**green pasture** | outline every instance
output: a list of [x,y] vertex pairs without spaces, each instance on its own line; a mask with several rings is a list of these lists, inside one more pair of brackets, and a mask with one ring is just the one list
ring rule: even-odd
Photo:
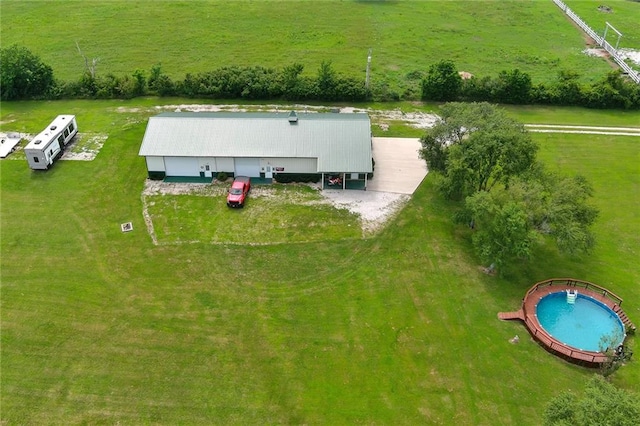
[[[3,102],[0,118],[2,131],[35,132],[61,111],[77,114],[80,131],[109,135],[94,161],[59,161],[49,172],[31,172],[23,160],[0,161],[1,289],[1,424],[409,424],[540,425],[545,402],[562,390],[580,391],[593,372],[567,363],[551,355],[529,339],[525,328],[517,322],[499,322],[497,312],[517,309],[525,291],[538,280],[566,275],[598,283],[623,297],[625,310],[637,325],[640,321],[638,189],[639,138],[535,134],[545,164],[562,173],[583,173],[592,181],[601,213],[595,229],[599,243],[592,254],[573,257],[559,254],[551,245],[540,248],[530,261],[511,265],[500,278],[484,275],[471,249],[469,230],[456,226],[450,218],[455,206],[440,198],[429,175],[402,212],[378,234],[361,239],[356,218],[342,211],[312,205],[315,194],[304,187],[276,187],[274,200],[305,200],[301,202],[272,203],[270,215],[256,186],[245,210],[228,211],[221,196],[143,195],[146,175],[144,160],[137,156],[147,118],[160,102],[180,104],[185,101],[146,99],[123,101]],[[639,116],[575,109],[511,109],[512,114],[551,124],[560,116],[565,123],[592,125],[637,125]],[[640,385],[640,367],[636,358],[613,375],[616,385],[633,390]],[[282,233],[276,244],[241,244],[252,238],[264,242],[263,225],[275,226],[279,221],[287,221],[294,234]],[[155,246],[143,221],[147,204],[161,244]],[[337,223],[322,240],[311,225],[319,220]],[[309,240],[297,239],[296,225],[305,226]],[[134,231],[122,234],[119,224],[132,221]],[[247,240],[221,241],[246,231]],[[517,346],[507,343],[516,333],[522,338]],[[226,235],[220,229],[242,224]],[[404,103],[393,108],[421,108]],[[640,354],[635,338],[630,347]],[[290,237],[296,244],[280,243]]]
[[[530,74],[535,83],[553,81],[560,70],[576,70],[586,82],[599,79],[612,68],[605,60],[588,56],[582,53],[586,45],[583,36],[551,1],[178,1],[35,1],[1,0],[0,5],[2,20],[0,35],[5,46],[17,43],[28,48],[52,66],[57,77],[67,81],[80,79],[86,63],[76,48],[76,41],[88,60],[98,59],[97,74],[131,74],[137,69],[148,70],[158,62],[172,79],[183,79],[185,75],[233,65],[281,68],[296,62],[303,64],[307,75],[315,75],[322,61],[331,61],[335,70],[343,74],[364,79],[368,52],[372,48],[371,81],[374,85],[386,85],[401,94],[406,90],[414,91],[419,87],[420,77],[432,64],[445,59],[453,60],[459,69],[480,76],[495,76],[502,70],[519,69]],[[624,47],[640,48],[632,34],[638,31],[630,24],[640,21],[640,9],[628,1],[620,15],[620,24],[629,34]]]
[[[599,0],[563,0],[570,8],[598,34],[603,35],[607,21],[621,33],[619,48],[640,49],[640,27],[638,24],[638,15],[640,12],[640,3],[630,0],[614,0],[603,2]],[[607,32],[606,38],[614,47],[619,37],[609,28]],[[597,9],[601,6],[606,6],[610,8],[609,12]]]

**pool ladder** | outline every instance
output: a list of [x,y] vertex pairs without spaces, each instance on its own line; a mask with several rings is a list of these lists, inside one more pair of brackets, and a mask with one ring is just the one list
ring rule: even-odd
[[578,291],[576,290],[572,290],[568,289],[567,291],[566,289],[567,297],[567,303],[570,304],[575,304],[576,299],[578,294]]

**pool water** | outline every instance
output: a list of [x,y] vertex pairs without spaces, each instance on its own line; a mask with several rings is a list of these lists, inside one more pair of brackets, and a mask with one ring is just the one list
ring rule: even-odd
[[541,299],[536,308],[537,319],[542,327],[557,340],[569,346],[582,350],[600,352],[601,337],[616,335],[620,337],[621,344],[624,336],[624,327],[618,316],[607,306],[591,298],[579,294],[574,304],[568,304],[566,292],[550,293]]

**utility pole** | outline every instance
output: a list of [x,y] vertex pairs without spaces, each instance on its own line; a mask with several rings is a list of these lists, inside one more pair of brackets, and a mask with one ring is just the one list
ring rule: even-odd
[[372,54],[372,50],[370,47],[368,54],[366,71],[366,75],[365,86],[367,90],[369,87],[370,73],[370,69]]

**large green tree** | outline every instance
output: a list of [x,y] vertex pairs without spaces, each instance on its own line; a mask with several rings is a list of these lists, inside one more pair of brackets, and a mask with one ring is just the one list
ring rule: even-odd
[[599,211],[589,203],[593,190],[583,177],[560,176],[546,172],[539,166],[536,172],[514,179],[508,188],[504,187],[491,192],[480,191],[466,198],[464,208],[458,215],[458,220],[471,224],[474,229],[472,236],[474,247],[483,261],[491,264],[490,269],[498,268],[515,259],[525,259],[529,257],[534,246],[548,239],[553,240],[560,251],[570,253],[584,252],[591,249],[595,241],[590,229]]
[[28,48],[15,45],[0,49],[0,91],[2,100],[10,100],[40,98],[45,97],[55,86],[55,82],[52,68],[48,65],[43,63],[39,57],[33,54]]
[[426,161],[429,170],[439,172],[444,178],[441,188],[448,197],[460,199],[479,191],[489,191],[498,185],[507,186],[512,178],[530,170],[535,161],[537,146],[532,140],[522,124],[507,116],[505,111],[487,103],[449,103],[442,106],[440,119],[435,126],[429,129],[421,139],[422,148],[421,155]]
[[499,102],[514,104],[529,104],[532,87],[532,82],[530,76],[526,73],[522,72],[518,69],[508,71],[503,71],[499,73],[497,81],[498,82],[496,90],[495,96]]
[[581,397],[569,392],[563,392],[551,400],[547,406],[544,415],[545,425],[552,426],[636,426],[640,417],[640,401],[634,393],[616,387],[597,374],[588,383],[584,392]]
[[442,106],[440,119],[435,126],[427,131],[421,140],[422,145],[421,156],[426,160],[429,170],[441,176],[440,187],[446,197],[465,201],[462,210],[457,213],[456,219],[473,227],[472,241],[477,254],[493,270],[515,260],[528,258],[536,244],[549,240],[554,241],[560,251],[571,253],[588,251],[595,243],[590,228],[597,216],[597,210],[589,204],[593,191],[584,177],[559,176],[548,172],[536,160],[537,147],[522,124],[508,117],[505,111],[487,103],[449,103]]
[[472,240],[474,248],[483,262],[490,263],[488,270],[492,271],[496,268],[501,269],[503,265],[512,260],[528,258],[532,248],[536,241],[537,235],[532,228],[527,216],[526,207],[522,200],[512,200],[505,190],[492,193],[486,192],[478,192],[466,198],[465,205],[466,220],[475,231],[472,235]]
[[516,197],[526,200],[526,206],[532,227],[538,232],[550,235],[554,240],[561,251],[569,253],[577,253],[589,251],[595,245],[595,240],[590,228],[598,216],[598,210],[589,202],[593,195],[592,185],[582,176],[561,176],[551,173],[545,173],[540,176],[519,182],[512,192]]
[[448,60],[443,60],[430,66],[428,73],[422,84],[422,98],[426,100],[439,101],[452,101],[457,99],[460,93],[462,86],[462,79],[457,70],[453,62]]

